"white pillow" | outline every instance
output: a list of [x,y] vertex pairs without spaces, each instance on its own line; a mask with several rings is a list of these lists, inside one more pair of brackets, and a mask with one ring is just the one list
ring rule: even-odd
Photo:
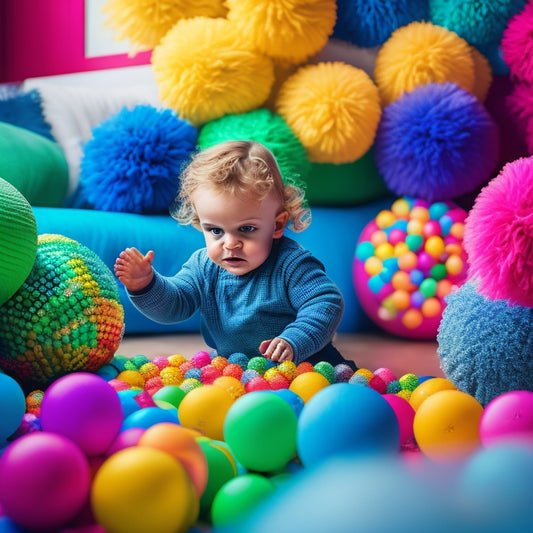
[[117,113],[124,107],[132,108],[139,104],[152,105],[156,107],[162,107],[158,94],[157,86],[149,84],[121,88],[103,89],[89,88],[73,85],[69,86],[47,82],[40,84],[38,79],[32,79],[30,83],[25,83],[24,89],[36,88],[41,94],[44,117],[51,126],[52,134],[63,150],[68,164],[69,172],[69,186],[67,196],[71,196],[78,186],[80,163],[85,143],[92,137],[92,129],[108,118]]

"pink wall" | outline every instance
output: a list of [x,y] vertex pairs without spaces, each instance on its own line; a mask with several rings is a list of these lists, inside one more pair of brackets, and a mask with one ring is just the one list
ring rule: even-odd
[[0,0],[1,6],[0,18],[0,82],[19,82],[30,77],[45,76],[145,64],[150,62],[150,52],[140,53],[131,59],[125,54],[86,58],[84,52],[84,0]]

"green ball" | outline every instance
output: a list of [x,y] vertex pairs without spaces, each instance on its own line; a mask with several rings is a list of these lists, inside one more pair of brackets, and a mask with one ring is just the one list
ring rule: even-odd
[[224,443],[206,438],[199,438],[197,440],[205,455],[208,467],[208,477],[206,487],[200,498],[200,517],[207,519],[210,513],[212,504],[216,494],[225,483],[237,476],[237,465],[234,459],[227,449]]
[[314,370],[322,374],[328,381],[331,384],[335,383],[336,380],[335,369],[332,364],[326,361],[322,361],[314,364]]
[[270,391],[255,391],[240,397],[228,410],[224,423],[224,438],[236,459],[246,469],[257,472],[272,472],[283,468],[296,454],[297,432],[297,417],[291,406],[284,399]]
[[232,479],[223,485],[217,493],[213,501],[211,512],[211,517],[214,527],[220,527],[232,525],[239,523],[245,515],[254,509],[274,492],[276,487],[270,480],[258,474],[251,473],[247,473]]
[[23,195],[12,185],[0,177],[0,247],[2,254],[2,261],[0,261],[0,306],[10,299],[21,286],[31,272],[37,253],[37,230],[36,221],[31,206]]
[[176,385],[167,385],[158,390],[153,396],[153,400],[165,401],[177,408],[178,408],[186,393],[183,389]]

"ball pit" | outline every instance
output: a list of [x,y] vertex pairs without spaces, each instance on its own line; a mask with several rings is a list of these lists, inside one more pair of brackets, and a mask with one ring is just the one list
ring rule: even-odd
[[[525,428],[518,441],[511,429],[518,429],[514,414],[518,404],[526,427],[533,408],[520,393],[499,397],[494,409],[487,410],[484,430],[482,406],[445,379],[406,373],[397,377],[389,368],[347,370],[345,365],[277,363],[244,360],[241,353],[227,359],[207,352],[188,359],[180,355],[152,359],[140,354],[127,360],[117,354],[109,364],[123,371],[126,382],[115,377],[107,382],[100,375],[88,375],[118,401],[121,409],[121,425],[102,453],[96,456],[76,445],[91,470],[90,503],[80,508],[70,525],[117,531],[141,531],[150,519],[150,528],[160,527],[162,531],[187,530],[199,519],[220,527],[254,512],[255,505],[267,505],[270,499],[305,475],[343,457],[381,457],[380,462],[395,457],[410,459],[423,456],[431,461],[406,461],[420,473],[430,462],[457,465],[449,473],[468,476],[467,467],[483,450],[481,437],[485,434],[491,449],[506,445],[524,446]],[[33,434],[48,435],[46,420],[51,398],[59,395],[63,409],[71,402],[73,413],[85,403],[98,405],[98,394],[89,394],[83,383],[88,373],[80,372],[58,379],[44,391],[33,391],[26,396],[26,413],[3,453],[8,462],[14,445]],[[213,381],[188,378],[192,386],[164,385],[160,377],[164,372],[186,366],[201,372],[206,368],[239,368],[237,375],[222,375]],[[84,421],[98,434],[98,421],[80,414],[61,421],[68,428]],[[17,484],[24,489],[33,483],[33,471],[23,470]],[[179,488],[180,504],[170,512],[164,510]],[[17,528],[24,518],[15,513],[2,518]],[[78,384],[70,394],[56,394],[67,381]],[[491,497],[490,489],[478,495],[480,505]],[[154,480],[166,489],[148,490],[146,486]],[[506,479],[503,465],[491,474]],[[249,474],[260,478],[245,490]],[[5,507],[0,479],[0,511]],[[256,492],[263,494],[264,504],[255,500]],[[44,403],[44,428],[39,424]],[[257,390],[250,390],[249,385],[260,381]],[[281,389],[275,381],[281,377],[285,383]],[[476,484],[464,482],[468,491]],[[474,498],[474,494],[464,492],[464,497]]]
[[435,339],[445,304],[445,297],[456,287],[461,285],[466,279],[466,255],[462,245],[466,211],[451,202],[438,202],[431,204],[424,200],[407,197],[401,197],[393,202],[390,209],[381,211],[363,230],[357,244],[353,266],[353,276],[354,286],[362,306],[369,317],[384,330],[399,336],[416,339]]

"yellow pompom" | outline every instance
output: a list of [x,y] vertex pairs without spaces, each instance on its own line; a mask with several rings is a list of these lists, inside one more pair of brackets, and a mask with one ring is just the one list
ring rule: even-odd
[[336,20],[336,0],[227,0],[226,5],[229,9],[227,18],[239,25],[240,30],[245,38],[265,54],[275,58],[286,59],[296,63],[301,63],[321,50],[326,44],[333,31]]
[[373,143],[381,115],[378,90],[369,76],[361,69],[339,62],[303,66],[283,84],[276,100],[276,110],[285,120],[300,140],[306,149],[310,160],[315,162],[341,164],[355,161],[365,154]]
[[112,30],[117,41],[128,39],[135,51],[146,50],[154,48],[168,31],[181,19],[197,16],[214,17],[224,17],[227,11],[223,4],[223,0],[197,0],[193,3],[188,0],[108,0],[102,8],[102,13],[109,15],[104,24]]
[[406,92],[410,92],[418,86],[431,83],[453,82],[471,93],[475,86],[475,74],[474,61],[470,45],[455,33],[443,27],[424,22],[413,22],[395,30],[379,51],[376,57],[374,72],[374,78],[379,89],[382,106],[387,106]]
[[487,96],[493,79],[492,70],[489,60],[475,47],[471,46],[470,50],[473,59],[475,76],[474,77],[475,83],[472,92],[481,103],[485,102]]
[[236,25],[224,19],[216,18],[197,17],[179,21],[165,36],[152,54],[152,64],[156,81],[159,86],[159,98],[169,107],[175,110],[182,119],[189,120],[193,125],[198,126],[228,114],[238,114],[247,112],[261,106],[269,96],[274,79],[272,60],[258,52],[242,35]]

